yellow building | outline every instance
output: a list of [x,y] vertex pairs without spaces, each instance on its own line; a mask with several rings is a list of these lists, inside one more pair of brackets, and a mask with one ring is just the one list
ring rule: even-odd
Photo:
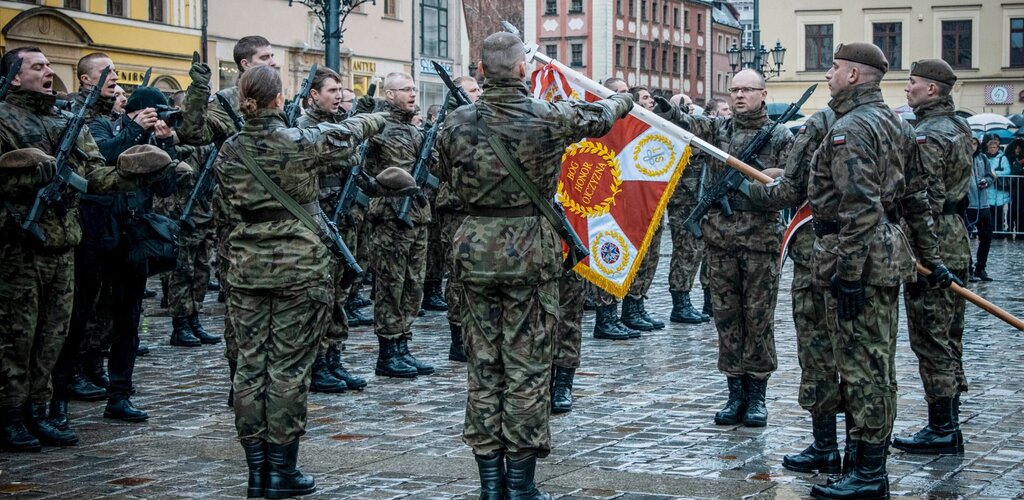
[[152,68],[151,85],[167,90],[186,88],[191,81],[188,75],[192,53],[200,48],[200,0],[24,0],[20,1],[0,1],[0,47],[4,51],[23,46],[37,46],[47,55],[57,76],[54,85],[55,90],[65,92],[78,90],[74,67],[81,56],[97,51],[107,53],[116,64],[121,85],[129,90],[140,83],[146,70]]

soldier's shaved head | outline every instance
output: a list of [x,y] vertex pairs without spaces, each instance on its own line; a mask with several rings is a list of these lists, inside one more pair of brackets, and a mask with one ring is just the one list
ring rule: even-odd
[[519,37],[507,32],[498,32],[490,35],[484,40],[481,55],[481,63],[483,73],[487,79],[517,79],[523,77],[525,72],[525,47]]
[[385,77],[383,86],[385,91],[399,89],[407,86],[408,83],[413,81],[413,77],[409,73],[401,72],[392,72]]
[[610,77],[603,82],[603,85],[610,90],[615,92],[624,93],[629,91],[628,84],[621,78],[614,77]]

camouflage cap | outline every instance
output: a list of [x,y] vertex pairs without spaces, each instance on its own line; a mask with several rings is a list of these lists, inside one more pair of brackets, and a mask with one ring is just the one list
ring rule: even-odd
[[55,158],[36,148],[23,148],[4,153],[0,158],[0,171],[8,171],[4,173],[17,173],[17,171],[32,169],[42,163],[55,160]]
[[834,55],[834,59],[845,60],[852,62],[868,65],[880,70],[884,73],[888,71],[889,64],[885,56],[880,48],[873,44],[864,42],[854,42],[856,43],[842,44],[838,46]]
[[405,170],[399,167],[388,167],[375,177],[378,183],[384,188],[392,190],[402,190],[416,187],[415,179]]
[[923,59],[912,64],[911,68],[910,75],[925,78],[951,86],[957,81],[957,77],[952,68],[947,62],[941,59]]
[[162,170],[172,161],[169,155],[161,149],[155,146],[146,144],[148,145],[137,145],[129,148],[118,157],[116,168],[118,173],[126,177],[136,177],[154,173]]

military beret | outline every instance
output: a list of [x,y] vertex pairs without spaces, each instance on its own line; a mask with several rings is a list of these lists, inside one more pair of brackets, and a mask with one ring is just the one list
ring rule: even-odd
[[116,168],[118,173],[126,177],[137,177],[161,171],[172,161],[170,157],[165,151],[155,146],[146,144],[133,146],[128,149],[118,157]]
[[950,65],[946,61],[939,59],[923,59],[912,64],[911,68],[910,75],[925,78],[951,86],[955,84],[957,77]]
[[376,176],[375,178],[382,187],[391,190],[403,190],[417,187],[415,180],[405,169],[397,167],[388,167]]
[[884,73],[888,71],[889,63],[880,48],[873,44],[864,42],[854,42],[856,43],[842,44],[838,46],[834,55],[834,59],[845,60],[870,66],[880,70]]
[[152,87],[138,87],[132,93],[125,104],[124,108],[126,112],[131,112],[147,108],[154,108],[158,105],[168,105],[168,101],[161,91]]
[[55,158],[36,148],[23,148],[4,153],[0,158],[0,171],[8,171],[4,173],[19,173],[15,171],[32,169],[42,163],[55,160]]

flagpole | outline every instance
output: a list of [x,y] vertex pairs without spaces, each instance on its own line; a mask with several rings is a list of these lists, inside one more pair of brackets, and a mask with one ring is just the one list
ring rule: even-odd
[[[764,184],[770,183],[775,179],[705,141],[675,124],[640,106],[634,106],[630,113],[681,141],[692,144],[747,176]],[[538,51],[536,45],[528,45],[529,52],[527,56],[528,61],[536,60],[545,65],[552,64],[563,74],[574,79],[587,91],[604,98],[611,96],[614,92],[554,59]]]
[[[1019,330],[1024,331],[1024,321],[1016,317],[999,307],[965,288],[953,283],[950,287],[954,292],[986,311],[995,316]],[[917,272],[927,277],[932,273],[929,269],[919,262],[916,265]]]

